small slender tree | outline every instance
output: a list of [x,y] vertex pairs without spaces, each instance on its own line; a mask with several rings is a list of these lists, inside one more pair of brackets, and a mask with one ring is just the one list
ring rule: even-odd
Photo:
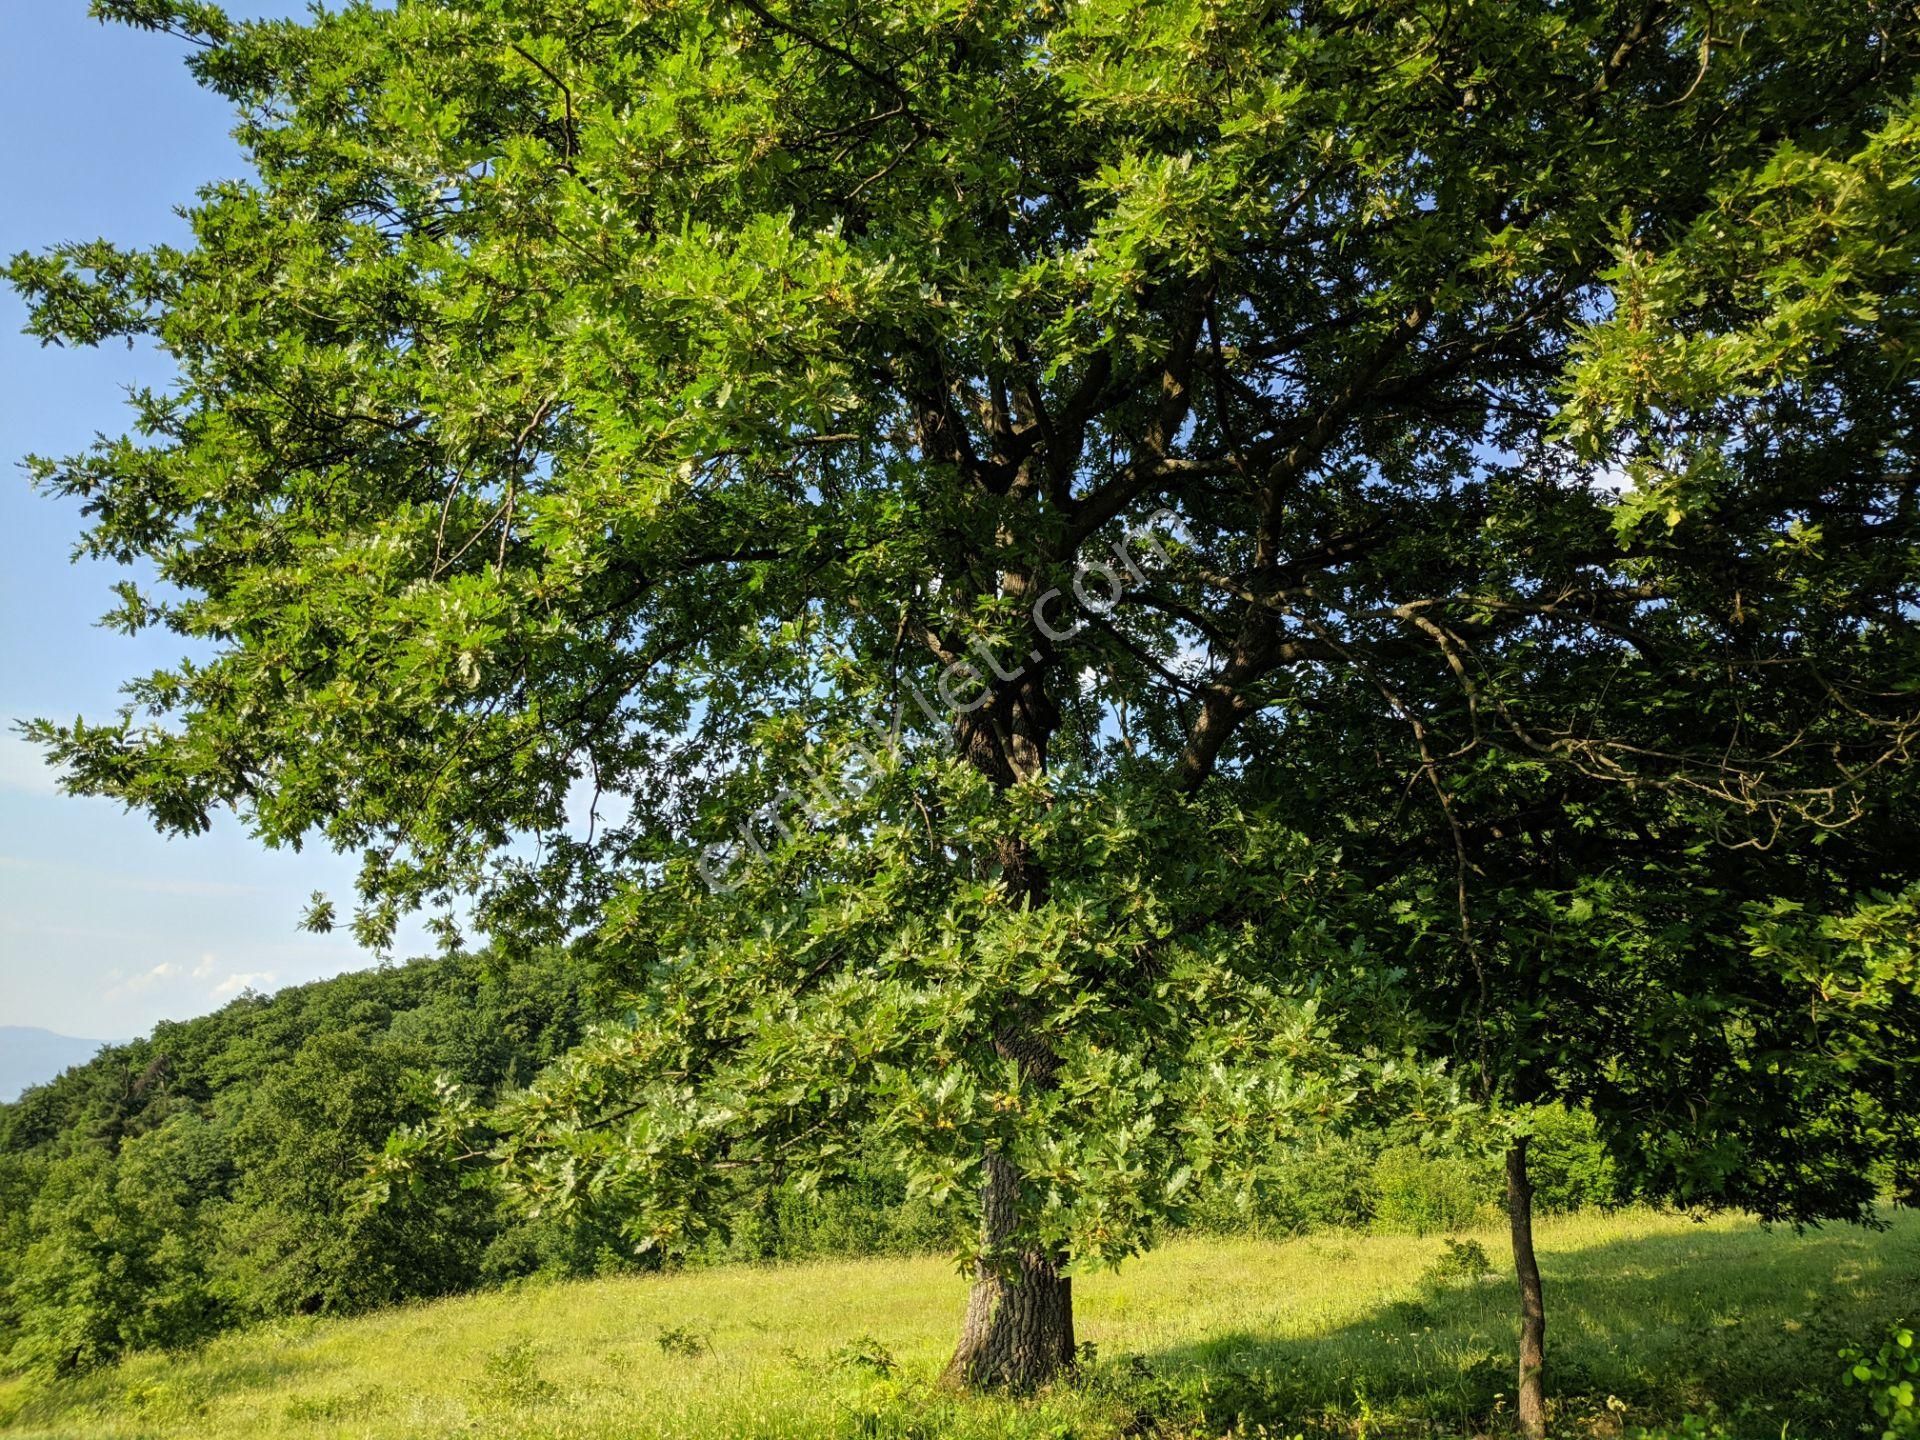
[[[1602,423],[1552,430],[1594,325],[1635,320],[1628,254],[1710,221],[1730,176],[1873,147],[1907,114],[1917,51],[1909,12],[1891,3],[1600,4],[1010,5],[508,0],[317,13],[309,24],[238,24],[197,0],[95,0],[96,11],[191,40],[195,74],[235,103],[255,176],[204,190],[186,249],[72,245],[12,262],[36,334],[64,343],[151,338],[175,360],[178,384],[137,395],[134,434],[34,469],[43,486],[86,501],[92,551],[157,567],[158,590],[123,587],[118,624],[167,626],[201,643],[198,657],[133,683],[120,720],[37,728],[78,792],[114,795],[187,833],[229,804],[271,845],[315,837],[365,853],[357,933],[380,943],[406,907],[466,895],[487,928],[537,938],[593,926],[644,978],[641,1023],[591,1044],[528,1104],[518,1145],[534,1188],[586,1186],[668,1240],[730,1167],[828,1164],[850,1127],[879,1127],[979,1201],[978,1272],[953,1375],[976,1384],[1038,1384],[1073,1355],[1068,1265],[1128,1249],[1227,1133],[1333,1114],[1402,1073],[1377,1057],[1419,1032],[1394,1004],[1338,1005],[1381,977],[1315,924],[1326,869],[1272,804],[1273,756],[1334,683],[1359,760],[1451,808],[1434,696],[1475,694],[1475,746],[1524,764],[1778,814],[1898,756],[1915,722],[1904,611],[1863,610],[1852,645],[1796,657],[1795,677],[1843,662],[1849,721],[1821,737],[1842,778],[1779,780],[1742,716],[1694,624],[1729,592],[1702,558],[1616,524],[1595,483],[1660,459]],[[1643,630],[1678,637],[1619,692],[1665,703],[1569,709],[1561,653],[1632,649]],[[904,754],[853,807],[791,797],[899,738]],[[1688,508],[1642,468],[1628,512],[1653,521]],[[1873,452],[1861,484],[1887,496],[1904,461]],[[1354,1016],[1379,1012],[1389,1043],[1369,1061]],[[1482,690],[1471,653],[1512,657]]]

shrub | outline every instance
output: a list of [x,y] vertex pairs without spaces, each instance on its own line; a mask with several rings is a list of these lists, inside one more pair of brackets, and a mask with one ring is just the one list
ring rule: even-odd
[[1373,1165],[1371,1217],[1374,1228],[1382,1231],[1421,1234],[1464,1228],[1491,1218],[1496,1213],[1496,1193],[1488,1165],[1456,1155],[1430,1155],[1416,1146],[1401,1146],[1385,1149]]
[[944,1251],[951,1246],[953,1218],[926,1200],[907,1197],[904,1174],[875,1164],[861,1164],[817,1190],[785,1185],[748,1202],[726,1219],[725,1237],[695,1257],[702,1261],[809,1259],[856,1255],[905,1255]]
[[657,1270],[661,1262],[654,1252],[639,1253],[610,1226],[599,1224],[592,1215],[570,1215],[564,1218],[545,1216],[535,1218],[515,1217],[490,1241],[481,1256],[479,1268],[481,1283],[495,1285],[532,1276],[547,1278],[590,1278],[615,1274]]
[[663,1354],[688,1358],[702,1357],[711,1351],[711,1340],[706,1334],[687,1327],[666,1327],[659,1330],[656,1336],[656,1342]]
[[540,1375],[537,1367],[538,1351],[531,1341],[520,1340],[492,1352],[484,1363],[484,1379],[479,1386],[479,1397],[485,1405],[512,1408],[532,1406],[552,1398],[558,1393],[557,1387]]
[[884,1378],[889,1377],[898,1370],[898,1361],[887,1347],[870,1334],[830,1351],[828,1358],[829,1363],[839,1369],[862,1371]]
[[1474,1283],[1494,1273],[1494,1268],[1483,1246],[1477,1240],[1446,1238],[1441,1255],[1431,1262],[1421,1276],[1422,1283],[1431,1288],[1443,1288],[1461,1282]]
[[1372,1176],[1378,1141],[1372,1137],[1323,1136],[1310,1145],[1273,1157],[1254,1174],[1233,1177],[1202,1189],[1192,1206],[1188,1223],[1208,1232],[1284,1236],[1365,1224],[1371,1212],[1373,1193]]
[[1533,1138],[1528,1155],[1529,1172],[1537,1210],[1565,1213],[1587,1208],[1611,1208],[1623,1200],[1613,1159],[1601,1141],[1596,1121],[1590,1112],[1554,1104],[1536,1108],[1532,1113]]

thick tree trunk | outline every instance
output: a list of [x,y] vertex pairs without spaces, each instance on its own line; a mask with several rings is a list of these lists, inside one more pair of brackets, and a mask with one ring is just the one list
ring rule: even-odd
[[1528,1137],[1516,1137],[1506,1156],[1508,1209],[1520,1304],[1517,1415],[1519,1432],[1524,1440],[1545,1440],[1547,1433],[1544,1395],[1545,1319],[1542,1285],[1533,1243],[1532,1214],[1533,1194],[1526,1161]]
[[[1062,1273],[1065,1256],[1014,1240],[1019,1230],[1023,1178],[1014,1162],[991,1147],[983,1154],[981,1256],[976,1266],[960,1340],[943,1378],[947,1383],[968,1388],[1025,1391],[1038,1387],[1072,1364],[1075,1350],[1070,1279]],[[961,753],[1000,790],[1045,773],[1047,741],[1060,719],[1037,671],[1000,690],[988,708],[958,717],[955,731]],[[1045,1090],[1053,1085],[1058,1061],[1017,998],[1010,996],[994,1030],[993,1045],[999,1056],[1018,1065],[1024,1082]],[[1011,895],[1035,906],[1046,903],[1049,879],[1022,840],[1005,841],[991,857]],[[1002,592],[1019,598],[1030,588],[1029,577],[1012,573],[1002,578]]]
[[1070,1278],[1060,1273],[1056,1257],[1031,1248],[1009,1252],[1004,1241],[1015,1230],[1021,1177],[1013,1163],[990,1151],[984,1159],[982,1253],[976,1267],[959,1344],[943,1378],[949,1384],[970,1388],[1030,1391],[1071,1365],[1075,1351]]

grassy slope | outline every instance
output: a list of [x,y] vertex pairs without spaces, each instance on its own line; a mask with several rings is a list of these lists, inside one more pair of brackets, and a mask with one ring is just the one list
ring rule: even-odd
[[[333,1322],[280,1323],[225,1337],[190,1355],[137,1357],[118,1368],[44,1391],[0,1381],[0,1429],[59,1437],[386,1437],[905,1436],[1103,1437],[1145,1428],[1166,1434],[1243,1425],[1245,1433],[1333,1435],[1466,1434],[1497,1419],[1508,1384],[1510,1290],[1504,1280],[1438,1286],[1419,1277],[1442,1248],[1439,1239],[1334,1235],[1278,1243],[1182,1239],[1117,1273],[1077,1281],[1081,1339],[1096,1342],[1100,1358],[1087,1381],[1026,1403],[954,1400],[931,1384],[953,1335],[963,1290],[949,1263],[934,1259],[731,1269],[523,1288]],[[1710,1403],[1751,1412],[1734,1427],[1741,1436],[1852,1434],[1854,1396],[1834,1387],[1836,1345],[1869,1334],[1901,1308],[1920,1315],[1920,1216],[1903,1215],[1885,1235],[1840,1228],[1799,1236],[1725,1218],[1708,1223],[1633,1212],[1546,1222],[1540,1235],[1550,1308],[1550,1361],[1571,1434],[1615,1433],[1620,1404],[1635,1422]],[[840,1352],[865,1336],[878,1337],[899,1364],[890,1377]],[[1500,1235],[1478,1236],[1497,1263]]]

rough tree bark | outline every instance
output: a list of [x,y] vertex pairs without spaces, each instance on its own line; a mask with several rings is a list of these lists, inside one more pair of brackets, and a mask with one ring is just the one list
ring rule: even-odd
[[1517,1408],[1518,1430],[1524,1440],[1545,1440],[1547,1433],[1544,1394],[1544,1366],[1545,1318],[1542,1286],[1533,1243],[1532,1214],[1533,1192],[1527,1168],[1528,1136],[1516,1137],[1506,1155],[1507,1195],[1513,1253],[1516,1269],[1520,1306]]
[[1070,1278],[1060,1272],[1059,1258],[1034,1248],[1010,1249],[1007,1242],[1016,1225],[1021,1177],[1015,1165],[991,1151],[984,1157],[982,1253],[976,1265],[960,1340],[944,1376],[946,1383],[981,1389],[1032,1390],[1072,1363],[1075,1349]]

